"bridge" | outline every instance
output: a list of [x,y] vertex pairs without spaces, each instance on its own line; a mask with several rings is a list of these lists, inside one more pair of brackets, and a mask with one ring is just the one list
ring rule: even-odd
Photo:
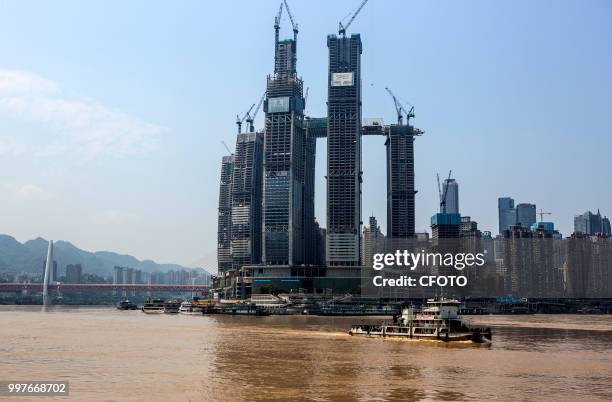
[[[163,284],[76,284],[58,283],[56,284],[49,284],[47,288],[49,291],[68,292],[90,291],[107,292],[125,292],[146,292],[157,291],[180,292],[206,292],[210,289],[210,285],[185,285]],[[43,292],[44,283],[0,283],[0,292],[9,292],[26,291]]]

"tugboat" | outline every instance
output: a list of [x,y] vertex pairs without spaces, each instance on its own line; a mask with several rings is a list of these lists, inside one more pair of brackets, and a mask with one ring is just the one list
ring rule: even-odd
[[411,308],[404,308],[399,316],[394,316],[394,323],[383,323],[379,325],[353,325],[349,331],[351,336],[362,336],[422,340],[429,340],[447,342],[458,342],[490,343],[492,339],[491,328],[484,328],[472,327],[469,322],[458,315],[460,301],[448,299],[429,299],[426,306],[417,313]]
[[129,300],[126,300],[128,299],[120,301],[117,305],[117,309],[122,310],[135,310],[137,309],[137,305]]

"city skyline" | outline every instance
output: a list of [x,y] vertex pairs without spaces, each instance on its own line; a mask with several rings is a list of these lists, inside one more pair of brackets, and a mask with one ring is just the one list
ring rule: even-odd
[[[19,171],[4,179],[5,193],[10,194],[0,205],[7,212],[4,231],[22,239],[40,236],[69,239],[91,249],[114,249],[158,260],[190,263],[212,252],[204,266],[215,268],[216,225],[201,229],[216,216],[217,198],[206,194],[206,188],[217,188],[219,159],[225,152],[219,141],[233,142],[235,114],[260,98],[263,78],[270,73],[270,27],[277,5],[275,1],[258,8],[249,29],[255,31],[244,44],[245,54],[257,49],[256,63],[249,63],[249,70],[233,76],[237,84],[225,94],[217,92],[222,110],[206,102],[205,117],[215,117],[202,126],[196,123],[195,100],[202,98],[191,89],[177,95],[169,84],[187,81],[159,80],[160,90],[177,103],[192,102],[189,113],[180,112],[168,102],[137,102],[145,97],[155,97],[144,84],[156,75],[145,69],[145,77],[127,85],[120,76],[108,87],[95,62],[97,57],[86,52],[92,64],[84,63],[82,78],[57,70],[67,63],[52,56],[51,68],[35,61],[39,53],[28,54],[0,41],[12,58],[1,78],[2,116],[9,116],[2,129],[17,133],[0,140],[3,172]],[[588,210],[610,211],[610,190],[592,183],[604,181],[610,163],[606,147],[604,112],[609,102],[611,82],[592,69],[609,69],[611,60],[598,51],[609,28],[599,24],[605,3],[594,3],[587,9],[576,8],[577,18],[588,18],[592,30],[578,33],[589,39],[573,50],[579,39],[534,34],[535,21],[547,8],[541,4],[530,6],[535,15],[521,18],[532,38],[523,33],[513,42],[510,37],[516,31],[502,24],[501,37],[509,41],[505,56],[494,46],[490,52],[477,53],[481,77],[473,77],[467,57],[473,50],[467,43],[469,36],[492,29],[488,18],[508,21],[526,5],[522,3],[502,19],[508,4],[494,11],[481,3],[472,3],[478,18],[449,4],[448,9],[416,3],[410,12],[423,17],[451,18],[452,10],[479,23],[452,41],[457,50],[442,42],[442,32],[427,35],[424,23],[417,21],[408,28],[397,26],[398,33],[412,32],[408,60],[424,61],[408,65],[406,77],[394,77],[392,82],[381,82],[395,70],[380,61],[391,50],[376,25],[356,22],[350,31],[361,33],[364,40],[363,65],[364,117],[384,117],[387,124],[394,120],[393,104],[383,89],[386,84],[416,105],[416,124],[428,133],[419,140],[416,153],[416,231],[428,229],[429,218],[438,208],[433,153],[441,163],[439,171],[452,168],[461,186],[461,212],[474,218],[483,230],[497,231],[496,199],[507,194],[555,213],[550,219],[565,236],[571,234],[574,216]],[[115,125],[130,123],[129,141],[93,141],[88,143],[56,135],[60,143],[42,144],[37,155],[27,148],[40,139],[37,126],[50,117],[37,115],[29,103],[19,116],[32,114],[40,123],[26,125],[17,119],[13,84],[34,92],[35,99],[62,99],[54,86],[60,86],[70,96],[74,92],[111,106],[95,111],[111,117]],[[354,1],[330,5],[330,14],[317,19],[302,3],[291,4],[300,26],[299,70],[310,90],[306,114],[324,117],[326,51],[324,35],[335,32],[336,22],[355,6]],[[372,211],[386,229],[384,166],[384,146],[378,137],[363,139],[363,211]],[[576,147],[587,139],[603,144],[580,166],[564,167]],[[326,191],[320,184],[325,171],[325,158],[317,157],[316,218],[323,227]],[[572,76],[568,90],[583,103],[567,105],[554,97],[557,85],[578,68],[593,75]],[[534,91],[519,95],[520,91],[496,82],[494,94],[486,86],[494,70],[514,79],[527,78],[517,89]],[[389,7],[371,1],[361,18],[393,17]],[[441,71],[435,62],[462,50],[468,53],[458,58],[454,71]],[[65,39],[67,45],[53,47],[65,56],[85,44]],[[530,60],[538,45],[551,53],[552,61]],[[59,213],[43,219],[36,211],[46,203]],[[233,67],[222,64],[206,69],[218,79],[220,71],[234,72]],[[567,51],[591,59],[560,62],[559,57]],[[540,21],[559,35],[563,30],[563,21]],[[119,23],[127,23],[139,7],[131,4]],[[569,18],[558,10],[577,7],[569,3],[555,3],[558,18]],[[178,13],[207,8],[201,5],[186,4]],[[6,3],[9,14],[23,12],[16,3]],[[167,138],[183,131],[194,132],[175,142]],[[162,141],[156,150],[140,151],[156,144],[149,139],[160,136]],[[540,148],[555,150],[541,164]],[[289,21],[282,21],[281,37],[289,36]],[[192,61],[186,54],[196,46],[183,48],[185,67]],[[160,250],[158,241],[170,239],[176,242]],[[525,57],[514,64],[502,65],[518,54]],[[598,171],[588,166],[592,158],[600,161]],[[523,124],[502,119],[512,109],[511,119],[523,120]],[[141,41],[123,26],[127,39]],[[457,102],[459,94],[470,101],[468,106]],[[554,76],[543,74],[555,62]],[[494,96],[488,106],[478,97]],[[29,38],[36,45],[41,41],[33,32]],[[73,143],[81,146],[67,152],[56,147],[72,148]],[[197,90],[212,83],[201,79]],[[11,38],[11,23],[2,37]],[[474,155],[466,164],[462,152]],[[215,47],[201,35],[202,45]],[[573,120],[561,112],[572,109]],[[488,154],[508,157],[500,162]],[[150,207],[138,201],[154,199]],[[128,116],[148,123],[134,124]],[[101,106],[86,99],[85,106]],[[427,43],[441,55],[433,56]],[[127,95],[119,86],[133,88]],[[194,54],[195,65],[204,60]],[[499,99],[498,88],[507,97]],[[222,14],[230,11],[211,7]],[[104,129],[87,120],[96,130]],[[318,155],[326,155],[323,144]],[[160,13],[158,7],[146,12]],[[54,131],[60,122],[52,121]],[[441,140],[446,147],[435,147]],[[121,108],[122,114],[110,113]]]

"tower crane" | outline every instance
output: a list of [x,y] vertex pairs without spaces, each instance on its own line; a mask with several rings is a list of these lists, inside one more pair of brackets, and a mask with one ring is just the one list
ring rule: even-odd
[[543,216],[546,215],[552,215],[552,213],[548,212],[544,212],[541,208],[537,214],[540,215],[540,222],[543,222]]
[[254,121],[257,115],[258,111],[259,111],[264,100],[266,95],[266,92],[264,92],[258,103],[252,116],[247,112],[248,115],[246,119],[249,128],[249,132],[254,132]]
[[283,0],[284,5],[291,22],[293,30],[294,36],[294,40],[297,41],[298,27],[297,23],[295,23],[291,12],[287,2],[287,0]]
[[250,112],[253,108],[255,105],[256,104],[252,104],[251,106],[242,118],[241,119],[239,115],[236,116],[236,123],[238,127],[238,134],[241,134],[242,124],[244,121],[248,116]]
[[339,34],[343,36],[343,38],[346,34],[346,31],[348,28],[352,23],[361,10],[367,2],[369,0],[363,0],[346,25],[345,27],[340,20],[339,25]]
[[296,65],[297,43],[298,26],[295,22],[291,13],[288,5],[287,0],[282,0],[292,25],[294,42],[293,47],[294,45],[294,50],[292,54],[292,69],[295,74]]
[[[442,187],[440,183],[440,177],[438,173],[437,175],[437,181],[440,200],[440,212],[442,213],[446,213],[446,199],[447,195],[448,185],[442,191]],[[447,179],[447,183],[451,180],[452,170],[449,170],[448,178]]]
[[414,117],[414,106],[410,105],[410,109],[407,111],[403,104],[399,101],[397,96],[386,86],[385,89],[393,99],[397,114],[398,124],[401,125],[403,124],[403,116],[402,112],[404,112],[406,115],[407,124],[409,124],[409,120]]
[[277,15],[275,18],[274,28],[275,30],[275,61],[274,70],[275,74],[277,72],[278,58],[278,50],[279,36],[280,24],[282,13],[283,8],[283,4],[281,1]]

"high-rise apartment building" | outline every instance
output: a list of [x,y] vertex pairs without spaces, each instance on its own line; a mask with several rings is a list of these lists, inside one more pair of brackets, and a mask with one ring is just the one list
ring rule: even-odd
[[231,194],[233,171],[234,155],[227,155],[222,158],[221,172],[219,192],[218,217],[218,229],[217,236],[218,240],[217,251],[218,269],[219,273],[223,273],[232,267],[231,250]]
[[361,162],[361,63],[362,45],[360,35],[353,33],[350,37],[329,35],[327,39],[329,54],[327,118],[327,230],[326,253],[328,266],[360,266],[361,192],[362,177]]

